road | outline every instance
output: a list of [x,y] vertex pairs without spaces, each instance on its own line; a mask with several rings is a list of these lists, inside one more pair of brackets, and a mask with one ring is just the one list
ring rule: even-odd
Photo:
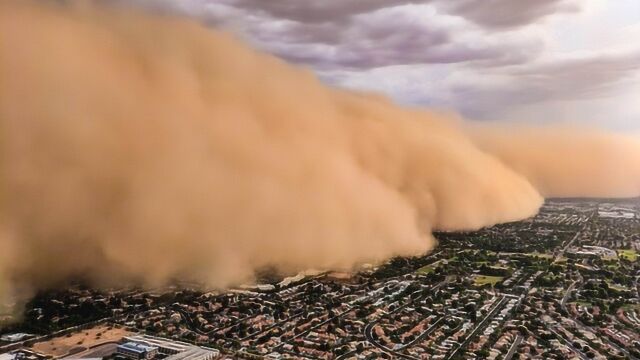
[[589,360],[591,359],[585,355],[582,351],[574,347],[572,343],[552,328],[549,325],[548,330],[552,333],[559,339],[568,347],[575,353],[583,360]]
[[577,280],[573,282],[566,291],[565,294],[562,299],[561,303],[561,307],[566,311],[566,303],[570,296],[578,281]]
[[[579,327],[594,334],[598,334],[599,332],[589,326],[585,324],[577,318],[573,317],[568,311],[566,307],[566,302],[571,292],[577,284],[583,284],[583,279],[581,276],[580,279],[571,284],[571,285],[567,290],[560,304],[563,310],[565,310],[570,317],[576,324]],[[610,340],[607,335],[603,335],[599,337],[611,347],[615,349],[624,354],[628,358],[637,360],[638,358],[632,355],[625,349]]]
[[[387,347],[381,344],[373,338],[373,327],[378,323],[379,319],[377,319],[367,324],[364,329],[364,334],[366,338],[370,343],[384,352],[390,355],[397,357],[408,359],[417,359],[413,357],[402,353],[398,351],[406,348],[409,344],[413,345],[418,339],[422,339],[435,329],[434,325],[442,320],[442,317],[431,326],[415,340],[398,349],[394,350]],[[405,307],[414,302],[422,299],[423,295],[399,307],[387,315],[395,313],[401,310]],[[444,280],[436,285],[430,289],[433,292],[437,290],[441,287],[448,283],[448,280]]]
[[[605,335],[598,337],[605,342],[611,347],[615,349],[624,354],[627,358],[635,360],[638,360],[638,358],[632,355],[625,349],[621,347],[609,339],[609,337]],[[595,334],[599,334],[598,333],[597,331],[581,322],[579,319],[574,318],[573,321],[574,320],[578,327],[582,328],[584,330],[591,332]]]
[[504,360],[510,360],[514,355],[517,350],[523,339],[524,338],[520,335],[517,335],[516,338],[510,348],[508,352],[504,358]]
[[413,357],[399,352],[389,348],[381,344],[374,339],[372,335],[372,330],[378,321],[374,321],[367,324],[364,330],[364,334],[366,338],[370,343],[384,352],[395,357],[407,359],[418,360]]
[[501,298],[493,308],[481,321],[457,348],[452,352],[450,354],[446,359],[449,360],[453,358],[462,350],[466,349],[469,344],[474,337],[483,329],[485,325],[504,305],[507,301],[507,297],[502,295]]

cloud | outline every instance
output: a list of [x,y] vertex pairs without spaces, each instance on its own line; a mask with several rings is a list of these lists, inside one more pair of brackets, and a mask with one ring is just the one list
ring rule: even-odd
[[508,56],[506,47],[502,44],[482,41],[481,37],[476,37],[476,42],[471,44],[463,33],[464,29],[461,23],[453,19],[440,16],[430,7],[408,5],[408,6],[381,9],[371,13],[353,16],[348,24],[335,25],[335,24],[311,25],[295,23],[290,25],[286,31],[280,31],[277,37],[256,34],[253,38],[258,40],[268,51],[297,63],[302,63],[321,69],[333,68],[366,69],[389,66],[425,63],[449,63],[502,58]]
[[342,22],[355,15],[369,13],[380,9],[398,6],[407,4],[426,3],[431,1],[374,0],[363,1],[345,0],[305,1],[290,0],[278,1],[246,0],[231,1],[234,6],[251,11],[261,11],[266,13],[275,18],[282,18],[304,23],[315,23]]
[[[197,18],[209,25],[233,31],[258,47],[293,62],[321,69],[336,68],[367,69],[388,66],[425,63],[452,63],[478,61],[489,63],[509,64],[521,62],[539,52],[541,47],[539,41],[530,37],[505,34],[489,37],[466,18],[464,14],[470,7],[463,1],[457,1],[453,7],[450,2],[430,1],[398,1],[390,0],[356,1],[352,0],[317,2],[234,0],[215,2],[200,0],[191,0],[178,2],[137,0],[138,5],[182,13]],[[537,6],[526,6],[523,11],[534,11]]]
[[[549,0],[531,1],[489,0],[480,2],[472,0],[371,0],[366,1],[352,0],[329,0],[318,2],[313,2],[293,0],[267,1],[257,0],[225,0],[216,2],[275,19],[285,19],[302,23],[344,23],[354,16],[363,15],[380,10],[411,5],[420,5],[431,4],[437,7],[441,13],[458,16],[483,26],[492,27],[507,27],[526,26],[544,17],[555,13],[577,11],[578,7],[575,0]],[[193,9],[209,7],[214,1],[192,0],[190,5]]]
[[578,11],[580,8],[575,0],[545,0],[525,1],[503,0],[485,0],[481,1],[471,0],[455,0],[453,1],[440,1],[441,6],[449,11],[475,23],[490,28],[507,28],[512,27],[525,26],[535,22],[547,16],[554,14]]
[[[452,109],[470,118],[511,120],[525,118],[534,123],[554,119],[561,121],[596,121],[596,115],[602,117],[601,124],[626,123],[625,127],[640,127],[640,110],[633,99],[640,94],[635,82],[640,71],[636,65],[638,47],[628,40],[639,34],[633,15],[638,4],[632,0],[609,2],[565,0],[518,1],[502,0],[473,1],[469,0],[424,0],[412,1],[390,0],[333,0],[316,2],[292,0],[272,1],[250,0],[99,0],[108,3],[141,7],[197,19],[209,27],[231,32],[257,48],[275,55],[289,62],[309,68],[330,84],[354,89],[383,92],[401,103]],[[624,14],[623,27],[616,26]]]
[[631,80],[639,74],[640,66],[640,48],[631,51],[617,52],[604,52],[600,51],[588,54],[555,59],[538,64],[530,64],[529,66],[520,68],[512,72],[513,77],[522,77],[529,86],[548,97],[567,99],[599,97],[604,95],[612,88],[624,81]]
[[487,153],[478,150],[457,120],[431,113],[405,110],[381,97],[335,90],[320,83],[316,78],[273,57],[249,49],[228,36],[180,19],[101,9],[31,6],[19,3],[0,4],[0,117],[3,160],[0,164],[0,247],[0,285],[46,286],[81,274],[98,283],[136,282],[160,284],[176,278],[220,286],[246,281],[260,267],[273,266],[287,273],[307,269],[349,269],[365,262],[379,262],[391,256],[424,253],[435,245],[430,229],[468,229],[533,215],[543,199],[527,180]]
[[[307,269],[351,269],[366,262],[380,262],[394,256],[422,254],[436,246],[431,229],[465,230],[528,217],[536,212],[544,196],[636,196],[640,194],[640,141],[584,129],[482,127],[436,112],[403,108],[380,96],[346,91],[326,86],[311,74],[274,57],[248,48],[232,37],[182,19],[91,7],[46,6],[41,3],[1,2],[0,7],[0,150],[0,297],[22,288],[51,286],[79,275],[98,284],[164,284],[174,279],[193,280],[220,287],[247,281],[257,269],[272,266],[286,273]],[[567,67],[550,66],[544,71],[561,72]]]
[[[508,112],[512,109],[524,105],[593,100],[610,97],[627,88],[639,80],[640,68],[640,51],[626,51],[605,53],[599,52],[562,58],[544,59],[534,62],[511,67],[507,69],[487,70],[480,74],[474,74],[469,71],[451,82],[452,95],[457,98],[451,101],[469,114],[476,117],[485,118]],[[558,114],[558,120],[579,120],[577,119],[564,119]]]
[[640,112],[633,99],[637,96],[640,77],[640,50],[626,50],[624,51],[594,52],[554,58],[544,57],[534,61],[506,66],[494,66],[454,64],[399,66],[361,71],[344,70],[320,72],[321,76],[332,84],[353,89],[376,91],[392,95],[396,100],[406,104],[455,109],[467,117],[480,120],[526,120],[530,122],[565,121],[575,122],[586,121],[607,126],[611,123],[626,123],[625,127],[638,127]]

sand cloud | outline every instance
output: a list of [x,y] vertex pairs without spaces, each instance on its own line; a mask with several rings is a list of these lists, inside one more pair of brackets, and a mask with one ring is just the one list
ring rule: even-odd
[[[640,154],[637,141],[607,134],[553,129],[519,129],[515,137],[496,127],[478,129],[452,115],[400,107],[379,96],[328,88],[308,72],[291,66],[278,59],[249,49],[231,37],[183,19],[108,8],[31,5],[4,2],[0,9],[0,270],[2,291],[48,286],[80,274],[99,284],[126,283],[160,284],[176,279],[199,280],[210,286],[226,286],[250,279],[256,269],[270,265],[288,273],[306,268],[349,269],[365,262],[379,262],[396,255],[421,254],[435,247],[431,229],[472,229],[534,215],[544,196],[637,196],[640,192]],[[581,162],[568,169],[558,164],[556,153]],[[593,184],[580,186],[584,176],[590,176]]]

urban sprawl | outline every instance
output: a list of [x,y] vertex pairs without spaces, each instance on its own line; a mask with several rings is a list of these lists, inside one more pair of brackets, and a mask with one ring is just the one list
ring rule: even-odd
[[170,360],[261,359],[640,359],[640,260],[640,200],[575,200],[548,200],[535,218],[464,233],[436,233],[439,244],[433,253],[413,258],[397,258],[377,267],[365,267],[357,273],[310,272],[283,279],[267,275],[262,283],[221,292],[207,292],[189,284],[154,290],[127,289],[97,290],[78,284],[63,290],[41,292],[28,303],[17,320],[6,314],[0,333],[0,360],[65,358],[70,359],[165,359]]

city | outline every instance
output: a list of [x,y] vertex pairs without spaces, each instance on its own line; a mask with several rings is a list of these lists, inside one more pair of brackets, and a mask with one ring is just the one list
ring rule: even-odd
[[97,290],[79,284],[64,290],[41,292],[27,304],[21,319],[8,319],[0,334],[0,360],[18,359],[161,358],[204,360],[216,358],[267,359],[640,359],[640,263],[637,259],[640,248],[640,202],[636,200],[565,200],[548,200],[535,218],[499,225],[473,232],[436,233],[439,244],[431,254],[410,258],[396,258],[380,266],[364,266],[356,273],[311,271],[284,279],[265,275],[262,282],[224,291],[201,291],[196,284],[150,290],[134,289]]
[[242,359],[373,360],[377,359],[496,360],[640,360],[640,101],[640,24],[640,0],[484,0],[269,0],[0,0],[0,360],[223,360]]

